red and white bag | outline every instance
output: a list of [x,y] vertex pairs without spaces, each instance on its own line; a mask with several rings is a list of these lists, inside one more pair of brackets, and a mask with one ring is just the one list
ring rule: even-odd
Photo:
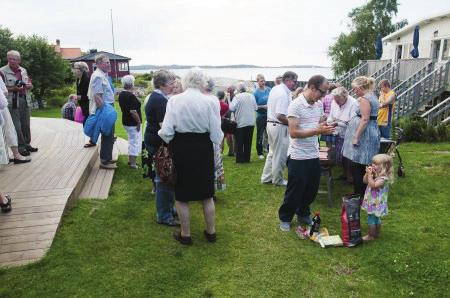
[[361,231],[360,220],[360,195],[345,195],[343,199],[341,215],[342,235],[342,239],[344,246],[351,247],[355,246],[362,243]]

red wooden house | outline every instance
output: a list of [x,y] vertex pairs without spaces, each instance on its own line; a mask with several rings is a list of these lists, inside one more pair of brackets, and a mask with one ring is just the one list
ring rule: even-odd
[[96,52],[98,50],[90,50],[90,53],[76,58],[70,59],[71,62],[75,62],[82,61],[88,63],[90,75],[96,68],[95,61],[95,57],[99,54],[106,54],[110,60],[111,66],[111,72],[109,72],[109,76],[116,79],[130,74],[129,67],[129,61],[131,58],[103,51]]

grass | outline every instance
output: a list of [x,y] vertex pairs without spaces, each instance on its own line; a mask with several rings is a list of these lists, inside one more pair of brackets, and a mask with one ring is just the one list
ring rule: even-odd
[[[150,180],[142,180],[140,172],[128,170],[125,157],[121,157],[108,200],[80,200],[65,215],[52,247],[42,261],[23,267],[0,270],[0,297],[90,296],[171,297],[231,297],[235,296],[266,297],[342,297],[381,297],[404,296],[432,297],[449,295],[449,236],[450,222],[447,217],[449,209],[450,188],[446,186],[450,164],[450,143],[432,144],[402,144],[401,153],[405,163],[406,179],[397,178],[391,189],[389,200],[390,214],[384,219],[380,239],[354,248],[335,248],[323,249],[308,240],[300,240],[293,232],[283,233],[278,230],[277,210],[283,197],[283,188],[258,183],[264,163],[253,153],[251,165],[237,165],[232,158],[224,156],[227,191],[217,194],[219,198],[216,206],[218,239],[217,244],[209,244],[202,236],[204,225],[200,205],[192,204],[191,226],[194,243],[193,247],[182,247],[170,237],[173,229],[155,224],[155,197],[150,194]],[[322,223],[333,234],[340,234],[340,197],[351,188],[339,181],[335,181],[333,191],[334,207],[328,208],[326,195],[319,195],[311,208],[321,211]],[[366,215],[362,212],[363,233],[367,230]]]
[[[345,296],[379,297],[384,296],[438,296],[449,291],[449,234],[450,224],[448,217],[450,192],[447,184],[450,165],[450,143],[436,144],[412,144],[402,145],[401,152],[405,162],[406,178],[397,180],[392,187],[389,199],[390,214],[384,219],[381,236],[377,241],[354,248],[337,248],[323,249],[310,241],[298,239],[294,232],[283,233],[278,230],[277,211],[283,196],[283,188],[259,184],[263,163],[254,154],[250,165],[237,165],[231,157],[224,157],[227,191],[218,194],[217,211],[218,243],[209,245],[202,236],[204,225],[199,204],[192,204],[192,231],[194,243],[193,247],[182,247],[171,238],[172,229],[155,223],[155,197],[150,194],[150,181],[141,179],[140,172],[126,168],[126,158],[121,156],[108,201],[88,200],[78,201],[65,215],[52,247],[42,261],[24,267],[0,270],[0,297],[90,296],[172,297],[250,296],[254,297]],[[321,211],[323,225],[333,234],[340,234],[340,216],[339,198],[351,188],[336,180],[333,194],[335,205],[331,208],[326,207],[326,195],[319,195],[311,209]],[[362,213],[362,226],[366,233],[366,215]]]

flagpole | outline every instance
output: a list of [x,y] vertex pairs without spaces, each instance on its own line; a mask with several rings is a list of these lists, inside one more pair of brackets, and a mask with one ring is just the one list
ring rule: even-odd
[[112,38],[113,48],[113,52],[115,55],[115,44],[114,33],[114,29],[113,18],[112,9],[110,9],[111,26]]
[[[110,9],[111,27],[112,38],[113,48],[113,52],[115,55],[115,46],[114,29],[113,18],[112,9]],[[117,71],[117,65],[113,58],[113,63],[115,75],[116,81],[118,76]]]

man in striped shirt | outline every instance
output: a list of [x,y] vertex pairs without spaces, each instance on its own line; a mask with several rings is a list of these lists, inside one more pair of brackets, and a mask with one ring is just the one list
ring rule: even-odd
[[318,191],[320,179],[319,144],[318,135],[325,134],[332,134],[334,131],[334,125],[327,125],[323,116],[323,106],[319,99],[323,97],[327,92],[328,84],[327,80],[322,75],[317,75],[310,78],[307,85],[307,89],[298,97],[290,103],[288,110],[288,119],[289,133],[291,137],[288,152],[288,181],[283,203],[279,209],[280,229],[283,231],[289,231],[291,221],[296,213],[300,224],[311,225],[310,211],[309,206],[314,200]]

